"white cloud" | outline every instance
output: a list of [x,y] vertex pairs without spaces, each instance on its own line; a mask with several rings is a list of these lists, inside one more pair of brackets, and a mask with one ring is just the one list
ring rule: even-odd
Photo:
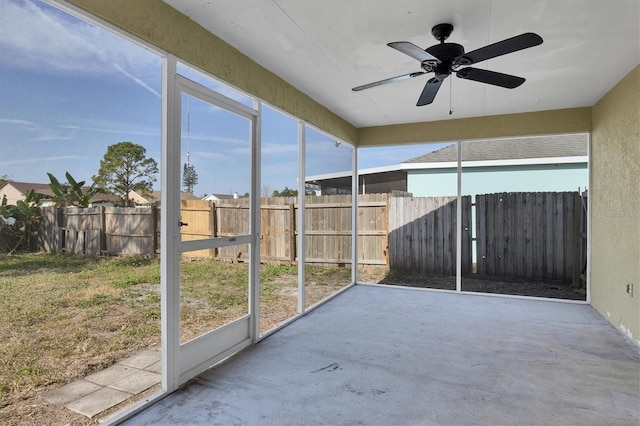
[[[0,118],[0,126],[16,126],[20,136],[20,140],[35,142],[69,140],[69,137],[60,135],[50,129],[43,128],[42,126],[35,122],[21,119],[7,118]],[[34,136],[28,136],[30,135],[36,135]]]
[[35,123],[34,123],[30,121],[20,119],[4,118],[0,118],[0,123],[5,124],[15,125],[30,126],[35,126]]
[[71,130],[85,131],[106,133],[121,134],[133,135],[144,136],[158,136],[160,135],[159,131],[134,130],[130,128],[117,128],[84,126],[74,125],[59,125],[58,127]]
[[114,62],[114,67],[119,70],[122,74],[129,78],[139,85],[153,94],[157,97],[160,98],[162,97],[161,93],[151,87],[142,80],[139,78],[131,74],[125,70],[119,65],[115,63]]
[[48,5],[30,0],[3,0],[0,4],[0,62],[10,67],[58,73],[81,73],[122,75],[155,94],[160,95],[139,77],[159,72],[159,58],[151,53],[141,54],[144,49],[106,31],[75,18]]
[[53,133],[48,133],[50,134],[43,134],[37,137],[30,139],[30,141],[37,142],[58,141],[67,140],[71,140],[74,138],[67,136],[60,136]]
[[196,152],[191,154],[192,159],[196,158],[215,159],[224,159],[228,157],[224,154],[217,152]]
[[83,158],[77,155],[68,155],[64,156],[56,156],[33,158],[18,160],[6,161],[0,162],[0,166],[6,166],[27,164],[36,163],[43,163],[55,161],[70,160],[78,160]]
[[263,143],[261,149],[262,155],[279,155],[286,154],[297,155],[298,149],[297,144],[285,144],[267,143]]
[[214,135],[198,134],[182,132],[181,136],[183,144],[186,144],[188,140],[194,141],[198,141],[218,143],[228,146],[229,145],[233,145],[248,146],[249,144],[248,139],[246,140],[236,138],[232,138],[222,137]]

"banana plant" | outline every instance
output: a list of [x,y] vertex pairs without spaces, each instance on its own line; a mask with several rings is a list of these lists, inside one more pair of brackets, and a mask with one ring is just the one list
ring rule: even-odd
[[20,234],[20,238],[15,246],[11,251],[12,252],[21,246],[29,251],[32,247],[33,238],[35,234],[35,226],[40,217],[41,196],[32,189],[27,195],[25,200],[18,200],[15,205],[9,205],[5,195],[0,205],[0,215],[6,223],[18,230]]
[[53,200],[56,205],[64,207],[67,206],[75,206],[83,208],[89,207],[92,199],[96,194],[105,192],[101,188],[95,187],[84,189],[85,181],[77,182],[68,171],[65,175],[67,183],[63,184],[53,175],[51,173],[47,173],[50,180],[49,187],[54,195]]

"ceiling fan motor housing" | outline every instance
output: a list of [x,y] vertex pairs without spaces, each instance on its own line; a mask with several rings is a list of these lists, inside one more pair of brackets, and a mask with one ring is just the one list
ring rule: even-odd
[[462,45],[455,43],[440,43],[424,50],[441,61],[441,63],[436,65],[425,64],[429,69],[423,67],[427,72],[434,71],[437,77],[445,77],[451,74],[454,60],[465,53],[464,47]]

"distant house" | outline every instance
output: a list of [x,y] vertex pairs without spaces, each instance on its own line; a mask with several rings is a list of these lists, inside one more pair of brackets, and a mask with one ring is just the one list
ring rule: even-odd
[[[359,188],[358,193],[362,194],[379,193],[405,192],[407,189],[407,174],[406,170],[402,170],[400,165],[362,169],[359,170]],[[352,182],[351,171],[347,172],[339,172],[328,174],[309,176],[305,179],[306,184],[311,188],[317,190],[321,195],[342,194],[347,194],[351,193]]]
[[50,205],[53,203],[45,198],[50,198],[54,195],[47,184],[23,182],[18,182],[8,181],[0,190],[0,201],[6,196],[8,205],[15,205],[18,201],[25,200],[29,192],[33,190],[38,194],[42,195],[45,199],[43,201],[43,205]]
[[[142,206],[148,206],[156,204],[160,204],[161,198],[161,191],[153,191],[148,195],[145,196],[140,193],[136,191],[130,191],[129,195],[129,199],[133,201],[135,205]],[[182,191],[180,197],[181,201],[188,200],[198,200],[199,198],[195,196],[191,193]]]
[[237,193],[231,194],[215,194],[211,193],[213,194],[206,194],[202,199],[202,200],[207,201],[213,201],[213,202],[225,200],[238,199],[239,197]]
[[[2,200],[3,196],[6,196],[8,204],[15,205],[20,200],[25,200],[29,192],[33,190],[38,194],[42,196],[42,206],[47,206],[55,204],[51,199],[54,195],[48,184],[38,183],[22,182],[8,181],[0,189],[0,200]],[[115,200],[113,195],[97,193],[92,199],[92,205],[98,204],[103,205],[113,205]],[[88,192],[89,188],[84,187]]]
[[[469,195],[485,193],[508,192],[573,191],[586,188],[588,181],[588,139],[586,135],[561,135],[524,138],[498,139],[463,142],[461,151],[462,181],[462,193]],[[378,193],[407,192],[417,196],[452,196],[457,194],[457,169],[458,149],[455,143],[445,147],[405,161],[396,165],[359,170],[359,194]],[[351,192],[351,172],[339,172],[307,177],[305,182],[320,188],[323,194]]]
[[[469,195],[504,192],[516,192],[575,191],[586,188],[588,181],[588,135],[562,135],[541,137],[488,140],[464,142],[461,149],[462,183],[462,194]],[[401,166],[407,173],[407,191],[416,196],[451,196],[457,194],[457,162],[458,154],[457,143],[403,162]]]

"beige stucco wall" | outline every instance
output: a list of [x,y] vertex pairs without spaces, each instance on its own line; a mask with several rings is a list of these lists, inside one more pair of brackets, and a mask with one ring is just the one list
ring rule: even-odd
[[160,0],[67,0],[68,4],[79,8],[136,37],[208,72],[220,79],[247,92],[312,124],[345,141],[357,144],[358,130],[346,121],[312,99],[273,73],[260,66],[243,54]]
[[359,146],[377,146],[399,144],[465,140],[489,138],[511,137],[527,135],[540,135],[590,132],[591,128],[591,108],[573,108],[559,110],[489,116],[439,121],[372,127],[360,129]]
[[[591,301],[593,306],[615,326],[640,346],[640,66],[637,66],[593,107],[593,128],[591,146],[591,170],[590,185],[591,209]],[[633,283],[633,297],[626,293],[627,283]]]

